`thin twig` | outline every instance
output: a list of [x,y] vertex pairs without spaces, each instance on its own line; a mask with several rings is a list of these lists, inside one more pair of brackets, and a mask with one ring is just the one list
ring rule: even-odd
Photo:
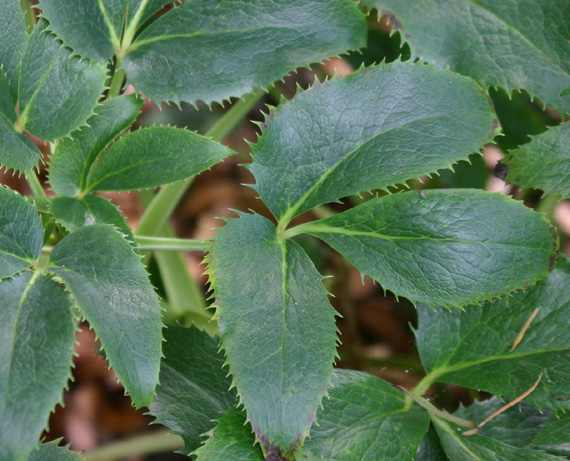
[[531,314],[515,339],[512,346],[511,351],[512,352],[516,348],[523,338],[526,332],[530,325],[537,315],[541,307],[537,307]]
[[542,377],[542,371],[537,380],[528,390],[512,401],[502,407],[487,418],[477,426],[477,428],[467,431],[463,432],[462,435],[467,436],[476,434],[478,431],[478,429],[494,418],[525,398],[532,392],[533,392],[538,385]]

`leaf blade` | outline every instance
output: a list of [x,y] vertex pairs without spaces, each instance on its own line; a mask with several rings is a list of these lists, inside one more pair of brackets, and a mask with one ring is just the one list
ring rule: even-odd
[[[553,239],[551,226],[541,215],[506,197],[477,190],[426,190],[423,197],[415,191],[401,193],[374,199],[338,215],[298,227],[299,232],[304,231],[323,240],[346,257],[363,274],[368,275],[398,296],[405,296],[412,301],[447,307],[462,306],[494,298],[532,284],[546,276],[555,260],[557,242]],[[519,235],[521,225],[527,233]]]
[[97,224],[79,229],[61,240],[54,248],[50,256],[48,269],[60,277],[75,299],[76,303],[100,339],[110,363],[137,407],[150,405],[157,382],[161,355],[162,327],[159,302],[145,270],[129,242],[110,225]]
[[0,282],[0,297],[3,301],[3,307],[0,311],[0,334],[4,340],[0,353],[0,456],[4,459],[22,459],[31,453],[47,423],[49,415],[57,403],[61,403],[63,389],[71,375],[72,356],[75,331],[69,300],[59,285],[38,272],[26,271],[12,279]]
[[259,215],[240,214],[240,218],[230,220],[215,238],[208,258],[209,264],[208,273],[213,284],[217,308],[218,327],[236,388],[266,456],[272,454],[290,457],[306,436],[332,375],[332,364],[335,353],[336,331],[333,308],[329,303],[319,275],[309,258],[294,242],[278,242],[274,225]]
[[253,161],[250,168],[256,179],[256,189],[276,218],[286,224],[295,216],[320,204],[335,201],[345,196],[373,189],[383,189],[450,166],[490,142],[498,125],[487,98],[473,81],[448,72],[421,65],[396,62],[358,71],[354,74],[319,85],[299,94],[292,100],[280,106],[271,117],[261,137],[253,148]]
[[[374,8],[393,19],[396,29],[401,30],[412,51],[412,59],[420,57],[442,68],[448,67],[452,70],[477,79],[484,87],[499,86],[510,92],[522,88],[563,114],[570,110],[570,100],[559,96],[562,91],[570,85],[570,52],[568,48],[568,27],[565,19],[568,15],[568,5],[563,1],[543,2],[532,0],[521,2],[514,0],[482,0],[475,2],[468,0],[433,0],[411,1],[387,0],[365,0],[365,6]],[[537,21],[530,21],[527,14],[529,10],[536,11]]]

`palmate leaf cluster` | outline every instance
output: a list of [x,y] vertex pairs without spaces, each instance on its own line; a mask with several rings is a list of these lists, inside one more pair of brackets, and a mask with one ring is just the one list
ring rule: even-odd
[[[316,0],[189,1],[179,5],[163,0],[84,1],[40,0],[37,24],[16,0],[0,0],[0,17],[5,25],[0,34],[0,166],[31,178],[43,157],[29,135],[52,142],[47,174],[54,196],[27,198],[5,187],[0,187],[0,459],[80,459],[55,443],[40,444],[40,436],[70,377],[77,320],[86,319],[99,338],[109,363],[137,407],[150,406],[150,413],[184,439],[183,453],[202,460],[257,459],[355,460],[372,459],[560,459],[568,456],[570,393],[569,381],[570,259],[558,252],[557,232],[543,215],[508,197],[473,189],[414,190],[390,194],[399,186],[467,160],[501,133],[488,89],[525,90],[564,116],[569,110],[569,1],[464,1]],[[255,179],[254,188],[272,216],[240,211],[208,242],[207,269],[215,307],[216,337],[196,328],[163,327],[160,301],[148,278],[134,235],[118,209],[96,192],[158,188],[197,175],[234,153],[226,145],[186,129],[163,126],[133,129],[144,102],[140,92],[155,102],[219,103],[267,87],[290,71],[366,45],[366,10],[373,8],[388,16],[410,46],[412,61],[384,62],[315,84],[269,111],[247,166]],[[414,304],[418,310],[417,346],[426,375],[410,396],[379,378],[357,371],[333,369],[338,339],[335,314],[320,273],[296,236],[313,235],[342,255],[363,275]],[[567,198],[569,169],[566,122],[506,155],[507,181]],[[453,422],[421,397],[434,382],[453,383],[513,400],[541,378],[516,415],[499,417],[471,437],[462,436]],[[377,196],[345,211],[320,220],[295,219],[320,206],[372,190]],[[464,420],[480,421],[501,404],[498,398],[457,411]],[[538,306],[538,314],[528,327],[524,323]],[[128,83],[136,93],[118,95]],[[521,329],[522,341],[511,348]]]

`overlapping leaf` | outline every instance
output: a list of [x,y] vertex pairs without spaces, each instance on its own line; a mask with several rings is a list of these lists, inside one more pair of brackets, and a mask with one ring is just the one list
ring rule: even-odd
[[[543,374],[537,389],[524,399],[539,407],[545,407],[555,412],[570,408],[570,392],[568,385],[570,378],[568,359],[570,352],[570,339],[566,333],[569,326],[570,293],[567,288],[570,283],[570,258],[559,254],[557,266],[549,276],[524,292],[517,293],[512,297],[479,306],[472,306],[463,311],[455,310],[447,312],[440,308],[432,309],[425,306],[418,306],[419,326],[416,336],[422,362],[432,379],[442,382],[448,382],[486,391],[513,399],[527,391]],[[512,350],[512,345],[529,317],[538,306],[540,310],[525,332],[520,343]],[[513,267],[515,273],[519,268]]]
[[73,0],[42,0],[39,5],[43,12],[43,16],[49,20],[49,29],[55,32],[60,39],[75,52],[81,56],[101,60],[109,60],[120,46],[120,39],[124,24],[126,29],[130,28],[136,30],[154,13],[163,6],[172,0],[116,0],[111,2],[94,0],[83,1],[79,3]]
[[449,459],[445,454],[442,447],[436,432],[434,430],[430,430],[430,431],[426,433],[421,443],[420,447],[416,453],[414,460],[417,461],[448,461]]
[[219,330],[235,385],[241,400],[246,406],[248,418],[266,454],[278,454],[289,459],[306,437],[315,418],[315,414],[331,378],[336,339],[334,311],[328,300],[319,275],[309,258],[295,242],[278,239],[275,227],[270,221],[258,215],[240,214],[240,218],[230,220],[215,238],[209,257],[210,261],[208,270],[215,294]]
[[95,114],[86,121],[88,125],[72,133],[70,138],[66,138],[60,141],[50,161],[49,176],[51,187],[59,194],[71,196],[76,195],[85,189],[90,171],[97,158],[108,145],[133,123],[140,111],[143,100],[133,95],[122,95],[105,101],[95,109]]
[[412,58],[420,57],[442,68],[448,67],[452,70],[476,79],[485,86],[500,86],[507,90],[524,89],[562,113],[570,111],[570,98],[559,94],[570,85],[570,48],[567,43],[570,32],[567,20],[570,14],[570,6],[566,0],[555,0],[546,2],[539,0],[481,0],[475,1],[465,0],[364,0],[364,4],[371,8],[377,8],[381,14],[386,14],[393,20],[394,28],[400,31],[412,50]]
[[542,425],[539,432],[533,440],[533,444],[538,445],[550,446],[554,445],[565,444],[569,454],[570,454],[570,432],[570,414],[567,413],[558,417],[552,417]]
[[5,187],[0,187],[0,279],[12,276],[34,263],[39,256],[43,245],[43,230],[41,220],[35,208],[27,200],[17,193]]
[[445,168],[477,151],[493,138],[497,123],[487,98],[479,87],[471,80],[448,71],[441,71],[429,66],[396,62],[362,70],[354,74],[319,85],[297,95],[292,101],[282,104],[270,118],[261,138],[253,148],[253,162],[250,168],[257,181],[255,188],[276,217],[286,224],[295,216],[320,204],[337,200],[342,197],[377,188],[384,188]]
[[402,392],[397,390],[389,383],[371,375],[351,370],[336,370],[332,386],[329,392],[330,399],[324,399],[322,410],[317,413],[318,424],[311,429],[311,434],[297,459],[342,461],[350,459],[366,460],[389,459],[399,460],[412,459],[429,427],[429,418],[427,412],[419,408],[406,409]]
[[[222,417],[222,412],[233,407],[237,401],[235,391],[230,391],[231,381],[223,367],[225,358],[218,350],[218,340],[195,328],[185,328],[178,326],[171,326],[165,331],[164,358],[161,363],[160,380],[155,399],[150,407],[150,413],[157,418],[157,422],[166,426],[184,439],[185,446],[181,453],[189,454],[199,447],[203,439],[203,434],[214,427],[214,420]],[[239,459],[232,456],[226,459]]]
[[456,189],[452,190],[428,190],[422,195],[413,191],[376,198],[335,216],[300,226],[298,230],[317,236],[329,244],[348,259],[363,274],[368,275],[398,296],[405,296],[412,301],[447,307],[461,306],[493,298],[525,287],[545,277],[554,262],[557,243],[553,236],[551,226],[541,215],[506,197],[477,190]]
[[[0,31],[0,64],[2,64],[2,71],[7,77],[9,90],[7,95],[15,95],[17,84],[21,54],[27,38],[23,12],[19,2],[11,0],[0,0],[0,24],[2,24]],[[0,98],[4,98],[4,89],[0,87]]]
[[71,375],[71,368],[75,328],[72,320],[71,307],[66,295],[59,285],[38,272],[25,271],[13,279],[0,282],[0,297],[2,304],[0,311],[0,336],[2,343],[0,350],[0,458],[7,460],[26,459],[37,443],[42,432],[46,426],[50,412],[62,398],[62,391]]
[[500,162],[507,165],[508,169],[506,181],[520,186],[541,189],[547,194],[558,194],[565,198],[570,198],[570,124],[565,123],[557,127],[552,128],[547,132],[537,136],[529,143],[510,153]]
[[55,220],[64,226],[69,232],[74,232],[83,227],[95,224],[111,224],[121,231],[130,241],[134,243],[134,237],[132,231],[125,221],[125,219],[118,209],[109,201],[101,197],[93,195],[87,195],[81,198],[69,197],[56,197],[51,201],[50,210]]
[[232,409],[219,419],[215,428],[208,432],[209,439],[194,453],[197,455],[197,461],[225,461],[229,459],[239,461],[261,461],[265,458],[259,445],[255,445],[255,437],[248,422],[247,424],[245,413],[236,409]]
[[145,270],[129,242],[113,228],[107,225],[95,224],[75,231],[57,244],[51,254],[48,269],[61,278],[73,296],[76,303],[100,339],[109,361],[136,406],[150,405],[158,379],[162,340],[159,302]]
[[174,182],[195,175],[212,166],[233,153],[232,150],[208,138],[188,130],[164,126],[146,128],[129,133],[114,144],[107,151],[103,153],[94,166],[87,180],[85,190],[90,191],[123,190],[134,190],[155,187]]
[[51,441],[53,442],[43,443],[32,452],[28,461],[80,461],[84,459],[80,454],[69,450],[68,447],[64,447],[58,446],[58,441]]

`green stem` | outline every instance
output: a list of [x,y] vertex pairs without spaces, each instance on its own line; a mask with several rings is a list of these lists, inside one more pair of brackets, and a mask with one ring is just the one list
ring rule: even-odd
[[173,452],[181,449],[184,445],[183,439],[179,435],[170,434],[169,431],[156,431],[156,432],[139,436],[133,437],[127,440],[112,443],[108,445],[93,450],[83,454],[85,461],[109,461],[121,458],[154,453],[167,452]]
[[143,236],[135,235],[135,239],[138,245],[138,248],[143,251],[180,251],[203,252],[208,251],[209,247],[208,243],[205,241],[189,239],[149,236]]
[[109,88],[106,98],[109,99],[115,97],[119,95],[122,89],[125,76],[125,71],[123,68],[119,68],[120,63],[117,63]]
[[554,216],[555,210],[557,206],[561,199],[561,195],[554,194],[552,195],[548,195],[542,198],[539,202],[536,208],[537,212],[545,214],[547,218],[552,224],[557,225]]
[[44,190],[34,169],[27,172],[25,176],[33,195],[44,198],[48,196],[47,195]]
[[[162,226],[168,219],[192,182],[193,178],[189,178],[172,184],[162,188],[145,211],[138,226],[137,231],[138,235],[155,235]],[[257,89],[250,93],[240,100],[229,110],[207,131],[206,135],[216,141],[221,141],[232,131],[258,101],[265,95],[265,91]]]
[[35,14],[33,6],[31,0],[20,0],[20,4],[25,16],[25,20],[26,30],[29,35],[32,32],[35,26]]

